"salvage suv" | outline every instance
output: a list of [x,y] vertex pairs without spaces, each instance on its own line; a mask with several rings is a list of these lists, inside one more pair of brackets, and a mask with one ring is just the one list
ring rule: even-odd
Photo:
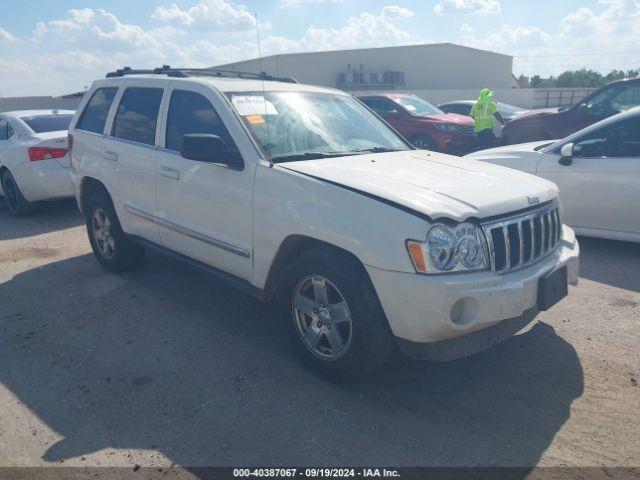
[[137,266],[147,247],[186,261],[278,306],[283,325],[301,359],[317,371],[333,379],[354,378],[370,373],[385,364],[396,345],[411,356],[434,360],[450,360],[475,353],[513,335],[567,294],[568,283],[577,283],[579,248],[572,230],[562,224],[557,187],[548,181],[512,169],[413,148],[379,117],[353,97],[342,92],[260,75],[163,67],[149,71],[121,69],[92,84],[70,126],[71,174],[79,207],[84,213],[90,242],[98,261],[114,273]]

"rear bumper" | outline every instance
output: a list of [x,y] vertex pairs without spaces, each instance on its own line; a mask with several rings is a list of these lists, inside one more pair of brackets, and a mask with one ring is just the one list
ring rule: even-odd
[[69,175],[71,169],[60,165],[55,159],[24,163],[12,169],[11,172],[15,179],[25,199],[31,202],[62,198],[73,197],[74,193]]
[[[481,272],[435,275],[423,275],[389,271],[366,266],[394,335],[399,339],[398,343],[423,357],[457,358],[458,354],[423,353],[429,351],[439,351],[454,343],[439,343],[471,335],[510,320],[513,325],[517,326],[533,319],[537,313],[539,279],[555,270],[566,266],[569,283],[576,284],[578,280],[579,262],[579,246],[572,230],[564,226],[562,240],[556,251],[529,267],[503,275],[487,271]],[[499,327],[492,333],[482,333],[461,342],[454,350],[473,353],[496,343],[506,331],[508,335],[515,333],[509,326]],[[411,344],[439,344],[432,347],[416,347]],[[460,307],[464,313],[459,315]]]

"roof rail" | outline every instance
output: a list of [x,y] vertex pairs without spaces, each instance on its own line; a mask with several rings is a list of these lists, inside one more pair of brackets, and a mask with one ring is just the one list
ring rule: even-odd
[[164,66],[152,69],[133,69],[129,67],[125,67],[112,72],[107,73],[106,78],[122,77],[129,75],[165,75],[171,77],[185,78],[195,76],[206,76],[245,79],[253,79],[271,81],[276,81],[290,83],[299,83],[291,77],[277,77],[270,75],[265,72],[258,73],[242,72],[230,70],[197,68],[173,68],[168,65],[162,65]]

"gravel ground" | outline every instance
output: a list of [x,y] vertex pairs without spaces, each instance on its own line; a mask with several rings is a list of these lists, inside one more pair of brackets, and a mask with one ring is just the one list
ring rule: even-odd
[[493,349],[464,360],[442,364],[415,361],[398,356],[376,377],[362,384],[332,385],[312,375],[294,359],[267,309],[257,301],[211,279],[204,273],[154,254],[136,271],[119,275],[106,273],[92,256],[81,217],[71,202],[48,204],[34,216],[16,219],[0,210],[0,466],[153,466],[271,465],[518,466],[640,466],[640,245],[583,238],[580,284],[555,309],[541,315],[536,326]]

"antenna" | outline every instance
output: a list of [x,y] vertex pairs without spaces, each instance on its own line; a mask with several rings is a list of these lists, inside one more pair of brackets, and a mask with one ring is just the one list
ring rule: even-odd
[[[267,130],[267,136],[269,141],[268,145],[263,145],[270,157],[272,145],[270,126],[268,117],[267,104],[266,94],[264,82],[267,73],[263,71],[261,44],[258,18],[258,14],[254,12],[254,17],[255,21],[257,42],[260,73],[261,83],[263,98],[264,118]],[[273,162],[269,159],[271,166],[273,166]]]

